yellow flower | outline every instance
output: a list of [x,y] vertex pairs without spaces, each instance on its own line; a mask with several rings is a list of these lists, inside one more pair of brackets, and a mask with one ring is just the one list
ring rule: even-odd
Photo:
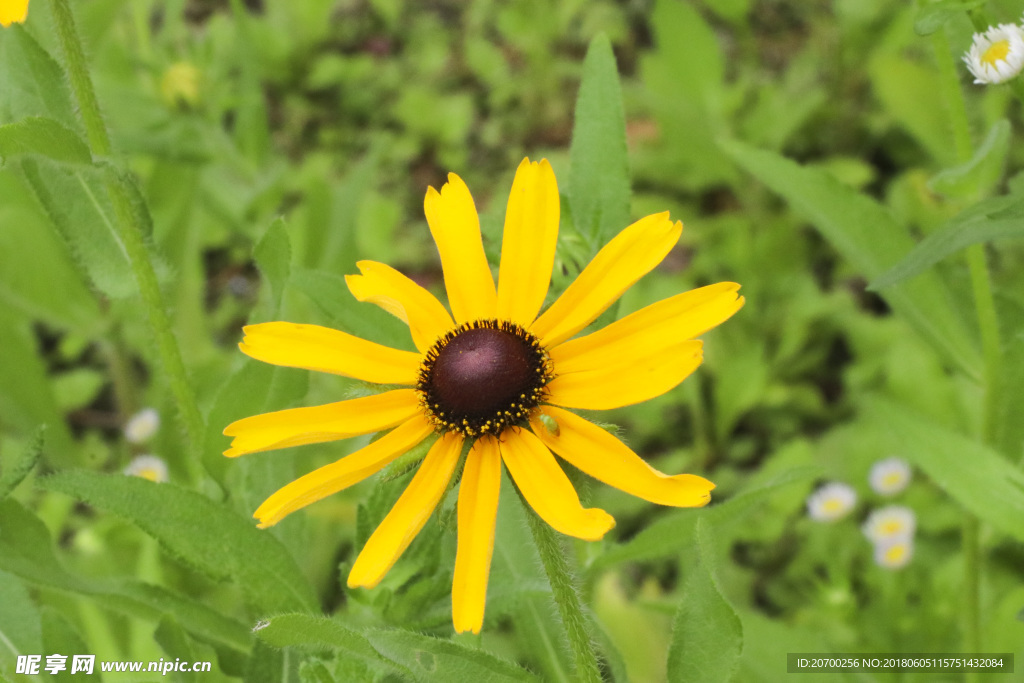
[[180,61],[169,66],[164,72],[160,82],[160,94],[166,104],[170,107],[191,108],[197,106],[200,100],[200,90],[201,74],[198,68],[190,62]]
[[573,338],[662,260],[678,241],[683,226],[664,213],[648,216],[627,227],[599,252],[564,293],[540,316],[554,263],[560,212],[557,183],[549,162],[524,160],[517,170],[507,208],[497,288],[484,253],[476,208],[465,182],[452,173],[439,193],[430,187],[425,198],[426,218],[439,251],[452,315],[429,291],[383,263],[359,261],[360,275],[345,276],[349,289],[358,301],[374,303],[408,324],[417,352],[392,349],[325,327],[278,322],[246,326],[241,351],[260,361],[342,375],[373,383],[403,386],[383,393],[317,407],[299,408],[246,418],[229,425],[223,433],[235,437],[227,456],[347,438],[387,429],[392,430],[368,446],[296,480],[270,496],[254,513],[261,528],[273,525],[292,512],[365,479],[435,433],[437,437],[406,490],[360,552],[348,577],[348,586],[376,586],[421,529],[447,490],[466,442],[471,444],[460,480],[457,508],[458,537],[453,586],[453,621],[456,630],[478,632],[482,626],[495,529],[502,463],[533,510],[557,531],[582,539],[598,540],[615,525],[612,517],[598,508],[585,509],[553,453],[598,480],[655,503],[687,508],[708,504],[713,483],[694,474],[665,475],[655,470],[617,438],[567,409],[605,410],[646,401],[675,387],[701,364],[703,342],[693,339],[732,316],[744,304],[736,283],[716,283],[660,301],[590,334]]
[[4,27],[8,27],[13,23],[22,23],[26,20],[28,8],[29,0],[0,0],[0,24]]

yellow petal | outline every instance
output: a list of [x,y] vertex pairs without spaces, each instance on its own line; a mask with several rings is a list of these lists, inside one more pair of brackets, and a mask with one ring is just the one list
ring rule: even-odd
[[611,486],[654,503],[679,507],[700,507],[710,502],[710,492],[716,485],[702,477],[690,474],[666,475],[653,468],[615,436],[573,413],[546,405],[541,411],[554,420],[558,428],[553,432],[537,418],[531,420],[532,429],[542,442],[558,455],[585,473]]
[[390,428],[421,412],[419,395],[414,389],[399,389],[365,397],[320,406],[296,408],[248,417],[228,425],[224,430],[225,435],[235,437],[230,448],[223,454],[232,457],[262,451],[337,440]]
[[660,349],[646,356],[633,359],[626,356],[617,364],[589,371],[581,371],[557,376],[548,385],[548,403],[569,408],[604,410],[639,403],[661,395],[678,385],[698,367],[702,360],[702,341],[691,340]]
[[738,284],[723,282],[682,293],[646,307],[591,334],[564,342],[549,351],[557,375],[581,371],[598,370],[620,362],[624,359],[644,357],[665,347],[700,335],[725,321],[743,306],[745,299],[737,296]]
[[527,327],[536,319],[549,288],[557,243],[560,214],[560,201],[555,175],[548,161],[532,162],[527,158],[520,165],[516,173],[507,207],[503,235],[497,299],[497,317]]
[[336,330],[319,326],[284,322],[271,322],[244,326],[245,337],[238,347],[246,354],[258,360],[276,365],[301,368],[347,376],[373,383],[414,385],[417,381],[421,354],[389,348]]
[[407,421],[379,439],[333,463],[320,468],[292,482],[271,495],[253,514],[258,520],[260,529],[272,526],[289,514],[366,479],[421,442],[433,431],[432,425],[418,416]]
[[440,255],[450,307],[457,323],[481,319],[494,318],[496,314],[496,294],[493,280],[483,247],[476,208],[467,186],[456,174],[451,173],[439,194],[434,188],[428,188],[424,204],[427,221]]
[[456,632],[479,633],[483,623],[489,574],[495,539],[495,527],[501,478],[501,459],[496,438],[488,436],[476,440],[468,455],[459,486],[458,514],[458,542],[452,591],[453,621]]
[[455,326],[446,309],[430,292],[403,274],[387,265],[372,261],[361,261],[356,264],[362,275],[345,275],[346,283],[355,298],[360,301],[374,303],[409,325],[415,345],[422,352],[426,352],[440,336]]
[[543,520],[559,532],[586,540],[598,540],[615,525],[614,519],[606,512],[598,508],[583,508],[571,483],[545,445],[532,433],[524,429],[505,430],[500,443],[500,450],[503,461],[520,491],[530,505]]
[[7,27],[14,23],[22,23],[26,20],[29,2],[29,0],[0,0],[0,25]]
[[449,432],[441,437],[431,448],[412,480],[389,513],[368,540],[354,563],[347,580],[349,587],[375,587],[420,531],[444,494],[461,453],[463,437],[457,433]]
[[648,216],[625,228],[603,248],[565,291],[531,327],[530,331],[541,339],[543,346],[550,348],[571,337],[595,319],[622,295],[633,284],[660,263],[676,243],[682,230],[682,223],[671,223],[667,212]]

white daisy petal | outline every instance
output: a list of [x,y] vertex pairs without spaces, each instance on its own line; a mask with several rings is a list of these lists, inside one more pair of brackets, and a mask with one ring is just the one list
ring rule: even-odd
[[831,482],[821,487],[809,496],[807,500],[807,508],[809,516],[816,521],[825,522],[835,521],[844,517],[853,509],[857,499],[856,493],[852,487],[840,482]]
[[877,544],[912,538],[916,528],[916,515],[911,509],[903,506],[893,505],[873,510],[863,525],[862,530],[869,540]]
[[160,417],[158,412],[152,408],[145,408],[132,416],[127,422],[124,427],[124,434],[127,441],[137,444],[145,442],[155,434],[160,425]]
[[1017,75],[1024,67],[1024,30],[1019,26],[1011,24],[1000,24],[987,30],[983,33],[974,34],[972,46],[962,58],[975,78],[975,84],[1001,83]]
[[154,455],[147,454],[137,456],[127,465],[123,471],[125,475],[141,477],[157,483],[167,482],[169,479],[169,472],[166,462],[160,458]]
[[897,457],[892,457],[876,462],[872,467],[869,473],[869,482],[872,489],[879,494],[889,496],[897,494],[903,491],[909,483],[911,476],[911,467],[907,462]]
[[888,569],[899,569],[905,567],[909,562],[913,555],[914,546],[912,538],[902,538],[874,545],[874,561],[881,567]]

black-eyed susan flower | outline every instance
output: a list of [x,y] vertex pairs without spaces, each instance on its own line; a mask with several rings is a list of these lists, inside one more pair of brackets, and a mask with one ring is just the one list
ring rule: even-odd
[[972,45],[963,58],[973,76],[975,84],[1001,83],[1019,74],[1024,66],[1024,30],[1013,24],[1001,24],[994,27],[990,27],[983,33],[974,33]]
[[662,300],[588,335],[576,336],[667,255],[683,229],[665,213],[648,216],[627,227],[606,245],[542,315],[554,261],[560,213],[558,188],[550,163],[524,160],[518,168],[507,207],[497,287],[484,253],[476,208],[466,184],[453,173],[439,192],[430,187],[425,198],[426,219],[439,251],[451,312],[427,290],[384,263],[359,261],[360,274],[345,277],[349,288],[357,300],[376,304],[408,324],[416,352],[389,348],[325,327],[279,322],[246,326],[241,351],[263,362],[332,373],[400,388],[324,406],[293,409],[241,419],[224,429],[234,440],[227,456],[347,438],[382,430],[391,430],[364,448],[296,480],[270,496],[255,512],[260,527],[270,527],[292,512],[365,479],[429,437],[437,437],[405,491],[359,553],[348,578],[349,586],[375,587],[414,538],[443,497],[468,444],[457,500],[458,538],[453,587],[453,619],[456,630],[478,632],[482,625],[494,536],[502,463],[533,511],[556,530],[581,539],[598,540],[615,524],[604,510],[583,507],[556,455],[598,480],[655,503],[683,507],[705,506],[715,485],[698,475],[659,473],[613,435],[574,413],[572,409],[605,410],[642,402],[673,389],[702,363],[702,342],[694,338],[729,318],[744,304],[736,283],[717,283]]
[[13,23],[22,23],[26,20],[29,0],[0,0],[0,24],[4,27],[8,27]]

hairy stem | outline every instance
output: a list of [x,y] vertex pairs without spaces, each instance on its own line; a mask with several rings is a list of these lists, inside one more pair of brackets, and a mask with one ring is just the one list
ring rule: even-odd
[[[196,453],[202,442],[205,427],[191,386],[188,380],[178,345],[162,297],[153,265],[146,247],[139,218],[121,181],[112,171],[107,174],[106,186],[116,215],[115,228],[125,248],[147,315],[163,368],[179,411],[192,454]],[[111,153],[111,144],[96,97],[82,46],[68,0],[51,0],[51,5],[71,87],[86,131],[93,157],[108,157]],[[194,482],[201,478],[197,458],[185,454],[184,467]]]
[[581,607],[580,597],[562,547],[555,533],[524,501],[532,534],[552,589],[552,592],[565,628],[575,664],[575,680],[587,683],[600,683],[602,679],[592,641],[586,627],[586,620]]

